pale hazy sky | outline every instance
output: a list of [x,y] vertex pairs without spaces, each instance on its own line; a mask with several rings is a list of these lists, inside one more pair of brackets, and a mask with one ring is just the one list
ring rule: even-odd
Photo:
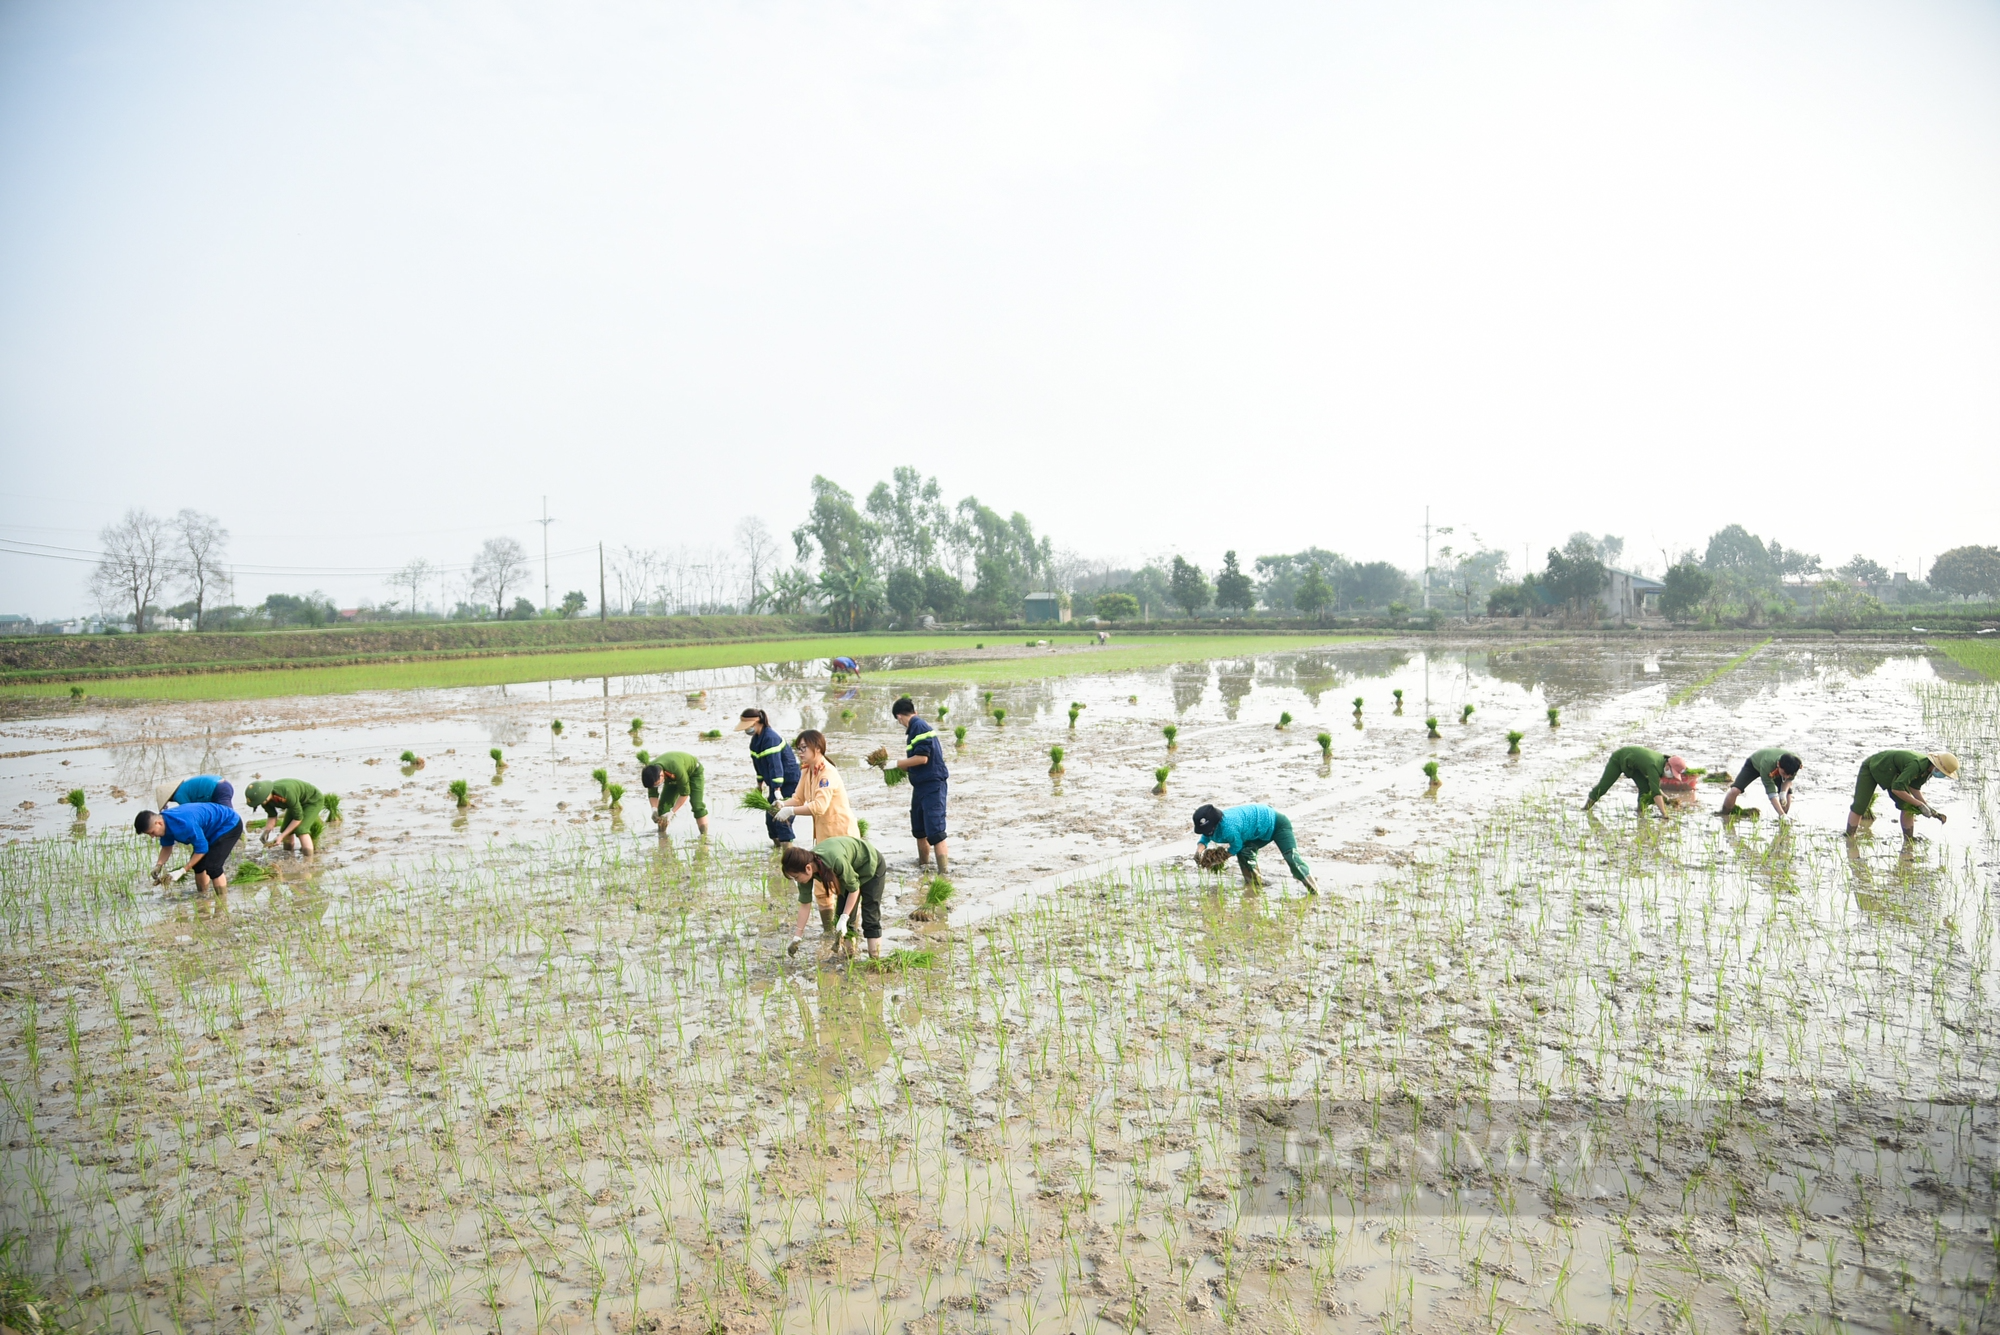
[[[1838,561],[1858,550],[1896,568],[1958,543],[2000,540],[2000,5],[1985,3],[992,4],[8,3],[0,26],[0,537],[82,547],[129,505],[212,510],[233,530],[238,561],[328,569],[462,561],[494,532],[538,546],[540,496],[549,494],[554,545],[722,543],[745,512],[788,532],[818,471],[858,491],[908,462],[1093,556],[1258,554],[1313,545],[1417,567],[1423,508],[1521,556],[1580,528],[1618,533],[1651,562],[1733,520]],[[49,616],[85,608],[84,566],[0,555],[0,609]],[[392,595],[370,576],[244,580],[244,598],[319,585],[341,601]],[[595,559],[557,569],[555,586],[595,588]]]

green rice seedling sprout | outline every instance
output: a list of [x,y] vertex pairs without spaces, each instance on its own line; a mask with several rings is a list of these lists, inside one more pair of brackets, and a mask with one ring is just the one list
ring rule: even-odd
[[81,819],[88,816],[85,790],[81,788],[76,788],[69,791],[65,796],[63,800],[74,809],[77,818]]
[[459,808],[463,809],[469,807],[469,783],[463,779],[452,780],[448,787]]
[[1171,766],[1159,766],[1155,770],[1156,785],[1152,791],[1156,795],[1165,795],[1167,791],[1167,783],[1171,770]]
[[1317,734],[1316,740],[1321,749],[1324,760],[1330,761],[1333,741],[1333,735],[1329,732],[1323,731]]
[[328,823],[343,820],[340,808],[341,797],[338,793],[329,792],[324,794],[322,799],[325,811],[325,819]]
[[1278,730],[1284,730],[1288,728],[1293,721],[1293,717],[1288,711],[1281,711],[1277,727]]
[[713,740],[720,739],[722,734],[720,729],[711,729],[701,733],[700,736],[706,740]]
[[1050,774],[1060,774],[1063,770],[1063,764],[1065,753],[1064,747],[1060,745],[1051,746],[1049,754],[1051,761]]
[[81,700],[86,698],[85,688],[80,685],[72,685],[70,688],[70,698],[74,700]]
[[950,711],[949,705],[941,702],[936,709],[936,716],[939,721],[944,720],[948,715]]
[[1395,702],[1395,708],[1400,711],[1403,706],[1404,698],[1404,691],[1399,688],[1392,690],[1392,695]]
[[844,721],[851,721],[854,716],[853,712],[851,708],[843,708],[840,713],[840,718]]
[[990,709],[994,693],[991,690],[983,692],[983,707]]
[[1467,703],[1462,706],[1461,721],[1462,724],[1468,723],[1475,710],[1473,705]]
[[591,773],[591,777],[599,786],[601,796],[607,790],[610,781],[608,771],[604,768],[596,768]]
[[502,748],[495,747],[490,749],[489,754],[494,763],[496,769],[504,769],[506,765]]
[[608,785],[606,792],[608,799],[608,806],[612,809],[619,809],[622,805],[622,797],[626,788],[621,784],[615,782]]
[[1072,702],[1068,711],[1068,722],[1071,730],[1075,729],[1080,714],[1085,706],[1082,702]]
[[422,768],[425,763],[424,759],[410,750],[405,750],[399,757],[402,764],[416,768]]
[[955,725],[953,730],[956,742],[959,746],[963,747],[968,730],[967,725]]
[[1000,709],[995,709],[992,713],[996,725],[1004,726],[1007,711],[1004,708]]
[[642,731],[645,725],[642,717],[635,716],[630,720],[629,729],[631,733],[636,734]]
[[769,798],[761,789],[754,788],[743,793],[740,805],[743,809],[767,812],[772,810],[773,806]]
[[1547,719],[1550,727],[1555,727],[1559,726],[1559,717],[1560,711],[1558,707],[1550,706],[1547,710]]
[[1438,761],[1430,760],[1423,765],[1423,771],[1433,788],[1440,785]]
[[1353,700],[1353,713],[1358,716],[1362,714],[1364,703],[1364,697],[1356,696]]
[[1425,725],[1427,729],[1429,739],[1434,740],[1440,739],[1441,734],[1438,729],[1438,719],[1434,716],[1430,716],[1425,719]]
[[1165,724],[1162,729],[1168,750],[1177,749],[1177,741],[1178,727],[1174,724]]
[[1506,734],[1509,745],[1508,754],[1516,755],[1520,754],[1520,743],[1526,735],[1519,730],[1511,730]]
[[561,719],[554,719],[551,723],[551,729],[553,733],[559,736],[563,730],[563,724]]
[[892,787],[898,786],[905,782],[907,775],[906,771],[890,765],[882,770],[885,782],[885,786]]
[[859,834],[862,838],[866,838],[869,828],[869,821],[865,818],[859,818],[856,823],[856,827]]
[[1128,703],[1134,705],[1139,704],[1139,697],[1135,694],[1128,696]]
[[943,876],[937,876],[930,879],[927,884],[924,899],[925,906],[933,910],[940,910],[944,908],[955,892],[953,884]]
[[646,765],[652,763],[652,758],[648,750],[641,749],[636,752],[635,758],[642,768]]

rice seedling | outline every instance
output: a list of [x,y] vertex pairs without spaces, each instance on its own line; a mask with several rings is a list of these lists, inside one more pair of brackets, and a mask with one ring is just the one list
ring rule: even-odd
[[1441,736],[1438,726],[1438,720],[1436,716],[1428,716],[1424,721],[1427,732],[1428,740],[1439,740]]
[[1008,712],[1003,708],[992,710],[992,716],[996,725],[1003,726]]
[[994,694],[990,689],[982,693],[982,706],[990,711]]
[[1462,706],[1461,719],[1462,724],[1470,723],[1469,721],[1475,711],[1475,707],[1468,703]]
[[854,711],[850,708],[843,708],[840,713],[840,718],[844,721],[851,721],[854,717]]
[[322,800],[325,813],[325,820],[330,823],[339,821],[343,819],[340,808],[341,804],[341,795],[336,792],[327,792],[322,795]]
[[82,700],[86,698],[86,693],[85,688],[80,685],[72,685],[69,689],[70,698],[73,700]]
[[608,800],[608,807],[615,810],[622,807],[622,798],[626,790],[622,784],[613,782],[605,789]]
[[1080,714],[1086,706],[1081,702],[1072,701],[1068,710],[1068,725],[1071,730],[1075,729]]
[[469,807],[469,783],[463,779],[457,779],[450,782],[448,789],[455,801],[458,808],[463,809]]
[[552,733],[558,736],[563,732],[563,722],[559,718],[551,721],[550,725]]
[[962,747],[968,732],[968,727],[965,725],[955,725],[953,731],[956,743]]
[[1277,730],[1287,730],[1293,721],[1293,716],[1288,712],[1281,712],[1277,725]]
[[1394,708],[1397,713],[1402,711],[1404,700],[1404,691],[1400,688],[1392,689],[1392,695],[1395,702]]
[[652,763],[652,757],[649,751],[645,749],[641,749],[636,752],[635,757],[636,762],[642,767]]
[[1049,772],[1053,775],[1062,773],[1065,750],[1062,745],[1055,745],[1050,748],[1049,754],[1051,763]]
[[1363,712],[1364,702],[1364,697],[1358,696],[1353,698],[1353,711],[1356,716],[1360,716]]
[[934,876],[927,882],[923,901],[925,906],[935,911],[944,909],[955,892],[952,882],[942,876]]
[[1177,749],[1177,737],[1179,729],[1176,724],[1163,724],[1162,731],[1168,751]]
[[1323,761],[1330,761],[1333,741],[1333,735],[1326,731],[1321,731],[1316,735],[1316,740],[1322,752]]
[[605,794],[610,781],[608,770],[600,767],[592,770],[590,777],[598,784],[601,796]]
[[1440,785],[1439,770],[1439,763],[1435,760],[1429,760],[1422,766],[1423,772],[1429,781],[1430,787],[1435,788]]
[[81,819],[88,817],[89,813],[86,806],[86,794],[84,788],[74,788],[67,793],[63,800],[73,808],[76,818]]
[[950,709],[949,705],[944,703],[940,703],[937,708],[935,717],[941,722],[949,715]]
[[1559,707],[1549,706],[1546,712],[1549,725],[1551,728],[1559,726],[1559,717],[1560,711]]
[[493,762],[496,770],[507,768],[502,748],[494,747],[489,750],[489,755]]
[[405,750],[399,757],[402,764],[413,769],[425,767],[425,760],[410,750]]
[[859,836],[865,839],[867,837],[870,823],[866,818],[857,818],[856,826]]
[[1506,735],[1508,743],[1508,755],[1520,755],[1520,743],[1526,734],[1517,730],[1509,730]]
[[885,786],[894,787],[902,785],[907,780],[907,771],[893,766],[882,769]]
[[635,736],[643,731],[645,725],[642,717],[634,716],[630,721],[628,731]]
[[769,798],[761,788],[754,788],[743,793],[739,806],[744,809],[768,813],[774,809],[773,804]]
[[717,740],[721,738],[723,734],[719,728],[703,731],[700,735],[703,740]]
[[1152,791],[1154,795],[1166,795],[1168,778],[1171,772],[1171,766],[1158,766],[1154,771],[1156,783]]

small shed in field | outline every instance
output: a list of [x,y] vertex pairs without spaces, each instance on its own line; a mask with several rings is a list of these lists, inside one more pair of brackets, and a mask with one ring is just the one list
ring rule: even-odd
[[1038,592],[1027,594],[1024,600],[1025,620],[1028,624],[1065,623],[1071,620],[1071,612],[1060,594],[1052,592]]

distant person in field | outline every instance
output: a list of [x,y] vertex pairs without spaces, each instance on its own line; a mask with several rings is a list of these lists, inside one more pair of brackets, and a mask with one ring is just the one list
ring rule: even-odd
[[1256,851],[1275,843],[1292,876],[1311,894],[1317,895],[1318,887],[1309,865],[1297,849],[1293,825],[1286,815],[1269,806],[1251,803],[1223,809],[1207,803],[1196,809],[1192,823],[1198,838],[1196,861],[1206,869],[1218,869],[1233,855],[1237,860],[1247,887],[1263,884]]
[[226,862],[244,832],[244,823],[231,807],[213,803],[189,803],[164,812],[141,811],[133,822],[136,833],[158,839],[161,846],[153,874],[155,881],[165,881],[164,872],[176,843],[188,846],[193,854],[183,870],[193,873],[201,894],[227,889]]
[[1906,838],[1914,838],[1914,819],[1919,813],[1945,824],[1947,817],[1933,808],[1920,791],[1925,782],[1938,773],[1955,780],[1960,765],[1954,754],[1944,752],[1929,754],[1906,750],[1886,750],[1870,756],[1862,762],[1845,830],[1847,836],[1855,835],[1862,817],[1872,817],[1872,807],[1877,787],[1887,791],[1899,810],[1901,829]]
[[845,656],[831,658],[831,670],[836,679],[850,676],[858,680],[862,677],[862,673],[857,662],[854,658]]
[[195,803],[213,803],[225,806],[233,806],[235,790],[229,781],[213,775],[198,775],[177,782],[168,780],[156,785],[154,791],[156,808],[163,810],[172,805],[187,805]]
[[794,750],[770,724],[766,711],[758,708],[746,708],[740,715],[737,731],[750,731],[749,749],[760,788],[772,806],[765,814],[767,834],[775,848],[780,849],[794,840],[794,833],[790,822],[777,816],[777,810],[797,792],[800,779],[800,763]]
[[688,753],[670,752],[659,756],[643,768],[641,778],[653,810],[656,827],[664,832],[683,805],[690,808],[701,836],[708,834],[708,810],[705,800],[705,772],[701,762]]
[[315,854],[315,842],[324,832],[324,816],[330,805],[328,798],[310,782],[294,779],[253,782],[247,792],[248,805],[265,810],[266,818],[262,841],[266,845],[279,841],[287,851],[293,849],[295,838],[304,855]]
[[1621,778],[1631,778],[1638,789],[1637,809],[1642,815],[1649,801],[1664,819],[1668,814],[1661,788],[1662,780],[1670,776],[1678,780],[1685,774],[1685,761],[1677,755],[1669,755],[1634,745],[1619,748],[1611,753],[1600,780],[1590,793],[1583,809],[1588,812]]
[[871,958],[879,958],[882,931],[881,908],[886,876],[885,860],[873,845],[857,837],[837,836],[817,841],[811,851],[793,845],[784,852],[781,872],[800,886],[796,929],[786,953],[796,956],[801,945],[810,907],[822,891],[840,898],[841,906],[833,925],[836,951],[840,949],[859,908],[860,931]]
[[1739,798],[1748,791],[1752,783],[1761,782],[1773,813],[1782,818],[1788,816],[1792,802],[1792,786],[1803,765],[1800,758],[1779,748],[1763,748],[1750,756],[1722,798],[1721,813],[1727,815],[1737,810]]

